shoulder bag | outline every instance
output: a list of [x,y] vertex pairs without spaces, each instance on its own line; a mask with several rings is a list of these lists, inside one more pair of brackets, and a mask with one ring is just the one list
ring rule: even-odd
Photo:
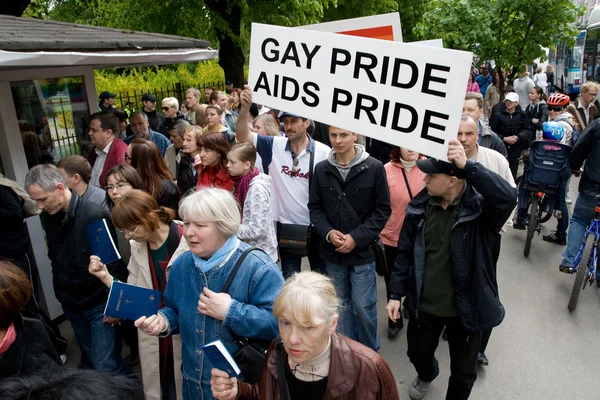
[[[387,262],[385,254],[385,250],[381,240],[378,236],[370,245],[375,255],[375,263],[376,271],[379,276],[384,276],[387,274],[388,270]],[[363,223],[348,200],[345,193],[343,192],[339,183],[334,177],[332,180],[332,184],[338,196],[338,198],[346,208],[351,215],[357,225],[362,225]]]
[[[277,222],[277,233],[280,257],[292,258],[307,257],[311,233],[311,225],[289,224]],[[309,194],[312,181],[314,162],[314,155],[315,149],[310,153],[309,170]]]
[[[249,339],[239,336],[230,329],[230,333],[239,348],[232,356],[238,365],[242,373],[245,382],[252,384],[256,383],[260,378],[267,350],[272,340]],[[241,254],[221,291],[226,294],[230,286],[244,260],[249,253],[255,250],[265,252],[257,247],[250,247]]]

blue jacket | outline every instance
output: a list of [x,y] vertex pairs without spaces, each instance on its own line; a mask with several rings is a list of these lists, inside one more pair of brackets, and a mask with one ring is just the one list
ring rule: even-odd
[[492,82],[492,75],[488,75],[487,78],[482,75],[480,75],[476,77],[475,81],[479,86],[481,94],[485,97],[485,92],[486,94],[487,89]]
[[[154,131],[149,128],[149,134],[147,139],[155,143],[159,149],[163,158],[167,148],[172,144],[170,140],[160,133]],[[129,145],[136,135],[130,135],[123,141]]]
[[205,286],[215,292],[220,292],[231,272],[238,258],[249,245],[241,241],[239,246],[229,260],[221,267],[214,268],[205,273],[195,266],[193,257],[190,251],[183,254],[173,263],[164,296],[164,307],[160,312],[168,321],[168,329],[162,336],[180,333],[182,344],[183,399],[214,399],[210,390],[210,373],[212,365],[202,350],[202,346],[218,339],[222,341],[231,354],[239,349],[229,331],[233,330],[237,335],[250,338],[273,340],[278,334],[278,322],[272,314],[272,305],[284,282],[283,277],[276,265],[267,254],[261,251],[253,251],[248,254],[227,292],[234,298],[224,321],[219,321],[213,318],[200,314],[197,309],[198,300]]

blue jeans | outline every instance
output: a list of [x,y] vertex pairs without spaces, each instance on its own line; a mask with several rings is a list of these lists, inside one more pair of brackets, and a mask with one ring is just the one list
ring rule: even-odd
[[[557,228],[557,237],[566,237],[569,224],[569,212],[568,207],[566,201],[566,196],[568,188],[568,176],[563,176],[560,186],[559,185],[557,204],[555,208],[561,211],[561,217],[558,221]],[[566,172],[570,175],[570,171]]]
[[[575,205],[568,232],[568,240],[567,247],[563,253],[563,258],[562,265],[569,266],[573,266],[576,256],[583,241],[587,227],[594,217],[595,212],[594,209],[599,200],[592,196],[580,193]],[[600,275],[598,269],[596,273],[596,278],[599,279]]]
[[[309,263],[312,271],[327,275],[325,262],[321,257],[319,248],[321,240],[314,229],[311,233],[311,239],[309,243],[308,254]],[[301,271],[301,266],[302,258],[298,257],[290,258],[281,256],[281,265],[284,278],[285,280],[295,273]]]
[[103,322],[103,317],[104,305],[101,305],[86,311],[74,311],[63,307],[64,314],[68,318],[80,347],[81,355],[80,368],[88,368],[95,369],[99,371],[117,373],[126,376],[134,374],[131,368],[124,360],[121,355],[122,341],[122,337],[119,329],[113,327],[109,324]]
[[380,345],[379,338],[377,334],[377,296],[375,262],[359,265],[342,265],[326,262],[327,274],[331,277],[341,304],[341,311],[337,329],[342,334],[378,352]]

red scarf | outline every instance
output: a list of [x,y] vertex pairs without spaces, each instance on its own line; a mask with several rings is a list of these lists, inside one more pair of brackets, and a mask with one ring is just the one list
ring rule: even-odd
[[221,166],[208,166],[203,168],[199,171],[198,175],[197,188],[208,187],[216,187],[224,189],[230,191],[233,189],[233,182],[226,168],[222,168]]
[[252,168],[243,174],[235,177],[231,177],[234,183],[234,196],[238,202],[239,207],[241,215],[243,216],[243,210],[244,204],[251,181],[255,177],[259,174],[259,170],[256,168]]

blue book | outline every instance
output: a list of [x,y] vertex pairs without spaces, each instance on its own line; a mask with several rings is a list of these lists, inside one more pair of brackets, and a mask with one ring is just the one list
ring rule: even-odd
[[98,256],[103,264],[107,264],[119,260],[121,257],[115,244],[105,219],[101,219],[87,226],[88,237],[90,244],[92,255]]
[[161,295],[159,291],[133,285],[117,281],[113,281],[104,312],[104,315],[116,318],[120,318],[134,321],[143,316],[149,317],[157,313],[160,305]]
[[240,377],[241,371],[237,364],[229,352],[220,340],[216,340],[202,347],[206,355],[213,366],[218,369],[228,373],[229,377]]

